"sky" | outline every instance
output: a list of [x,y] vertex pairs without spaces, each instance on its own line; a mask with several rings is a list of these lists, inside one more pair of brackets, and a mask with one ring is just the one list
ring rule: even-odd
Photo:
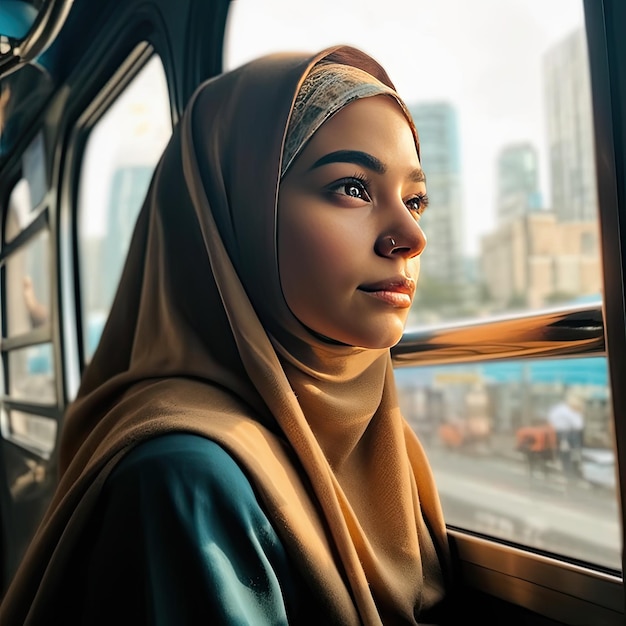
[[225,46],[225,68],[229,69],[260,55],[278,50],[318,51],[329,45],[350,44],[368,52],[384,66],[407,104],[443,100],[453,102],[458,114],[463,182],[464,225],[466,253],[476,254],[480,236],[493,229],[495,222],[495,160],[498,152],[505,144],[531,141],[539,151],[541,187],[545,202],[549,200],[542,85],[542,60],[544,52],[584,23],[582,0],[367,0],[314,0],[307,9],[304,2],[289,0],[233,0]]

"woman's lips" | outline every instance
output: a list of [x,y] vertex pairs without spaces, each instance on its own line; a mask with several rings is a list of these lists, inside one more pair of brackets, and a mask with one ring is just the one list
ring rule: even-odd
[[360,286],[359,289],[371,297],[397,308],[406,308],[411,306],[416,285],[414,280],[406,277],[398,277]]

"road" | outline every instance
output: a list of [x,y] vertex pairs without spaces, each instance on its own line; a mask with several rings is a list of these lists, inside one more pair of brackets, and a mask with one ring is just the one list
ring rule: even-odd
[[621,570],[621,536],[617,498],[613,489],[595,486],[581,479],[566,481],[558,469],[546,477],[538,473],[531,477],[523,460],[512,455],[470,454],[434,446],[427,449],[441,496],[447,524],[464,528],[612,569]]

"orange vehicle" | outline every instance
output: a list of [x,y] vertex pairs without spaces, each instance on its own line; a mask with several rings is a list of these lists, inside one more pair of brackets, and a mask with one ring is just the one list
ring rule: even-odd
[[552,456],[556,448],[556,433],[553,426],[547,425],[536,425],[521,427],[516,432],[516,444],[518,450],[528,453],[543,454]]
[[516,432],[516,449],[525,455],[528,463],[528,467],[531,477],[534,475],[536,469],[539,469],[546,477],[550,470],[549,462],[556,458],[557,444],[556,430],[549,424],[539,424],[521,427]]

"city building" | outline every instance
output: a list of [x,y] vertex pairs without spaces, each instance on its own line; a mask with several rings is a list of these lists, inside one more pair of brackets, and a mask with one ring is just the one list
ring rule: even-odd
[[499,153],[497,161],[497,194],[496,211],[498,223],[504,223],[528,213],[542,209],[542,201],[539,186],[539,171],[537,151],[530,143],[517,144],[505,146]]
[[582,28],[574,32],[548,51],[544,58],[544,87],[551,187],[551,207],[559,221],[584,221],[597,219],[597,199],[591,103],[591,94],[586,41],[584,32]]
[[459,137],[456,111],[450,103],[445,102],[418,103],[409,107],[419,133],[422,158],[422,166],[426,174],[428,195],[433,210],[425,213],[421,222],[428,238],[427,252],[422,256],[421,275],[423,281],[432,280],[457,291],[463,283],[463,220],[461,196],[461,175]]
[[602,279],[598,244],[597,221],[577,221],[559,222],[554,212],[542,211],[523,216],[498,226],[495,231],[484,236],[481,241],[481,258],[483,275],[489,296],[495,310],[514,309],[534,309],[575,299],[583,296],[601,293]]

